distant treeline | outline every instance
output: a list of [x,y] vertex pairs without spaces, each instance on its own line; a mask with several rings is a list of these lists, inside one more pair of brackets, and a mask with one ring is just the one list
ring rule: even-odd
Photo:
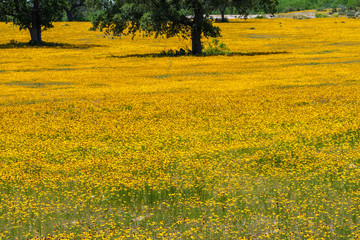
[[329,8],[350,8],[354,9],[360,7],[360,0],[279,0],[278,11],[279,12],[287,12],[312,9],[321,10]]
[[[319,11],[331,8],[336,8],[358,10],[360,9],[360,0],[280,0],[277,8],[277,12],[280,13],[298,11],[305,10],[314,9]],[[92,21],[97,14],[102,11],[101,9],[92,7],[88,7],[85,0],[69,0],[69,8],[64,9],[64,13],[63,17],[56,20],[57,21]],[[227,8],[224,14],[237,14],[236,9],[231,8]],[[11,17],[4,16],[0,15],[0,21],[12,21]],[[213,12],[213,14],[220,14],[220,10]]]

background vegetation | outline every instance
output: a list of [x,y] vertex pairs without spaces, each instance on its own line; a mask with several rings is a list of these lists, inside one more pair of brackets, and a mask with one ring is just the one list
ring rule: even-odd
[[[355,9],[360,7],[360,0],[280,0],[277,9],[277,13],[305,10],[313,9],[318,10],[322,10],[328,8],[351,8]],[[69,14],[66,13],[71,12],[71,21],[93,21],[97,16],[103,12],[101,0],[90,0],[86,1],[82,0],[68,0],[69,6],[64,13],[63,18],[57,20],[65,21],[69,21]],[[234,8],[225,8],[225,14],[238,14],[238,11]],[[11,21],[11,18],[1,15],[0,17],[0,21]],[[212,13],[214,14],[220,14],[220,9]],[[70,9],[71,11],[67,10]],[[73,8],[70,7],[73,6]]]
[[358,0],[304,0],[279,0],[278,11],[279,12],[287,12],[312,9],[321,10],[328,8],[355,8],[360,7],[360,1]]

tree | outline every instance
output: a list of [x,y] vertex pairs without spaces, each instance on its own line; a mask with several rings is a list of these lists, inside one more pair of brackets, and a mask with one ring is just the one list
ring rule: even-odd
[[65,10],[67,17],[68,21],[70,22],[75,20],[79,20],[78,17],[79,13],[78,12],[79,8],[85,7],[86,1],[87,0],[66,0],[67,4],[65,8]]
[[221,22],[226,22],[225,13],[225,11],[227,7],[224,3],[222,6],[221,4],[219,8],[221,15]]
[[41,31],[53,27],[52,22],[58,19],[62,16],[65,5],[65,0],[0,0],[0,15],[7,16],[12,20],[12,22],[20,27],[20,29],[28,29],[30,33],[31,39],[31,43],[36,44],[42,44],[42,40]]
[[347,5],[349,6],[347,7],[350,7],[354,9],[358,9],[356,8],[360,7],[360,0],[349,0]]
[[231,6],[231,2],[233,1],[229,0],[216,0],[216,1],[214,0],[213,2],[216,7],[217,5],[217,9],[219,9],[221,16],[221,22],[226,22],[225,13],[226,9],[230,6]]
[[192,44],[192,54],[202,54],[202,48],[201,41],[202,37],[220,37],[220,28],[212,23],[208,15],[218,8],[221,2],[225,2],[230,6],[234,7],[241,13],[247,14],[252,10],[258,10],[260,9],[274,13],[276,9],[277,0],[229,0],[227,1],[215,0],[119,0],[115,0],[107,3],[105,10],[93,23],[95,29],[105,30],[107,34],[121,35],[134,34],[140,32],[146,36],[155,35],[156,38],[161,35],[167,37],[179,36],[186,38],[191,38]]

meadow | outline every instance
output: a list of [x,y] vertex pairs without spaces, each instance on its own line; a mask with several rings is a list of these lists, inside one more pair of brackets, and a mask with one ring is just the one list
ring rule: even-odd
[[360,20],[345,18],[320,19],[250,19],[221,24],[222,37],[218,39],[237,55],[197,57],[192,56],[170,57],[152,57],[148,54],[191,46],[189,40],[116,37],[106,36],[102,33],[89,31],[90,23],[55,23],[55,28],[43,33],[43,40],[50,44],[44,47],[29,47],[22,43],[29,42],[29,33],[9,24],[0,24],[0,239],[285,239],[357,239],[360,235]]

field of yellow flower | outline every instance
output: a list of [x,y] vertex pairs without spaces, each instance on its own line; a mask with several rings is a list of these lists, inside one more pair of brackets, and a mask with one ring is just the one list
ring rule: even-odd
[[91,23],[56,23],[54,29],[44,32],[43,39],[50,44],[44,47],[29,47],[23,44],[29,40],[29,33],[0,22],[0,239],[200,239],[352,239],[360,236],[360,21],[340,18],[302,20],[288,19],[258,19],[221,24],[223,42],[238,55],[202,57],[146,57],[149,53],[189,47],[191,42],[179,39],[114,38],[89,30]]

